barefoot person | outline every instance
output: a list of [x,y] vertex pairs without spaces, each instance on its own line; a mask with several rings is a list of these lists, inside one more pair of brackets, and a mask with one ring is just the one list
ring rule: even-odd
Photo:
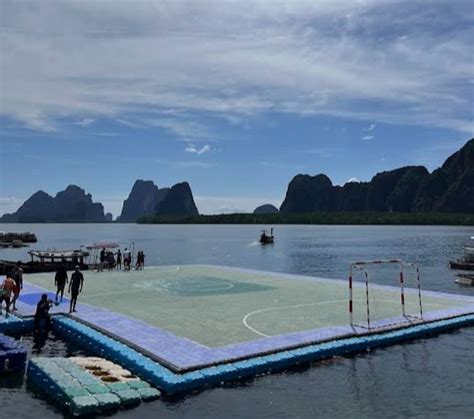
[[131,255],[130,250],[129,252],[127,248],[126,247],[123,255],[124,265],[124,270],[130,270],[131,264]]
[[60,300],[62,302],[65,287],[68,281],[68,277],[66,268],[64,264],[62,264],[56,273],[55,278],[55,284],[57,288],[56,296],[54,301],[58,302],[58,299],[59,293],[61,297]]
[[5,279],[0,287],[0,316],[2,313],[2,305],[4,300],[6,304],[6,317],[9,317],[11,300],[12,294],[16,286],[16,284],[13,278],[11,273],[8,273]]
[[18,260],[16,267],[13,271],[11,275],[11,277],[15,282],[15,287],[13,290],[12,311],[16,311],[17,310],[16,306],[16,302],[19,297],[21,291],[23,287],[23,273],[22,262]]
[[76,312],[76,308],[75,310],[78,295],[82,292],[83,285],[84,279],[83,275],[80,271],[78,266],[76,266],[74,271],[71,277],[68,290],[71,295],[70,306],[70,313]]
[[116,268],[119,270],[123,269],[122,268],[122,255],[120,249],[118,249],[116,256]]

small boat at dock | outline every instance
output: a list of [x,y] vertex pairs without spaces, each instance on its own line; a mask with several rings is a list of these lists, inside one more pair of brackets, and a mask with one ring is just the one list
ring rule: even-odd
[[464,255],[462,259],[459,259],[455,261],[450,261],[449,264],[451,269],[462,270],[474,270],[474,247],[468,246],[467,245],[464,249]]
[[455,282],[458,284],[463,285],[474,286],[474,274],[468,273],[458,273],[456,276]]
[[[88,270],[89,266],[85,259],[89,256],[89,251],[79,250],[64,251],[50,250],[42,251],[32,250],[27,252],[31,257],[31,261],[22,263],[23,273],[31,273],[54,272],[61,266],[64,265],[67,270],[73,270],[75,266],[79,266],[81,270]],[[0,274],[5,275],[16,266],[17,261],[12,261],[0,260]]]

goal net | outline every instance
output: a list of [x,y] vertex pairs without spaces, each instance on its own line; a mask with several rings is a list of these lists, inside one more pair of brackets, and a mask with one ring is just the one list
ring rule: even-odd
[[406,263],[398,259],[391,260],[365,261],[349,263],[349,313],[351,326],[355,326],[370,329],[421,319],[423,314],[421,297],[420,276],[418,266],[412,263]]

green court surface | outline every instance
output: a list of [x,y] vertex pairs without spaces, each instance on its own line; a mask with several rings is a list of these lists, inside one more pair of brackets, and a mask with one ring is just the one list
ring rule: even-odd
[[[122,272],[84,272],[85,281],[83,293],[79,297],[79,302],[111,310],[145,322],[209,347],[216,347],[271,336],[331,326],[345,326],[349,324],[348,303],[348,284],[344,281],[327,280],[254,271],[205,266],[183,266],[148,268],[142,271]],[[370,285],[369,304],[371,322],[401,315],[400,289],[384,288]],[[422,294],[423,310],[427,312],[466,305],[464,301],[446,297]],[[354,287],[354,317],[356,322],[363,324],[367,319],[366,287]],[[25,280],[35,285],[54,291],[54,273],[25,275]],[[416,315],[419,309],[417,294],[406,290],[406,313]],[[398,285],[395,278],[393,286]]]

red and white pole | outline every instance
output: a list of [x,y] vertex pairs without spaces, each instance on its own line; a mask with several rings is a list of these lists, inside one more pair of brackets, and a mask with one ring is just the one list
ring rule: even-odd
[[404,287],[404,281],[403,266],[400,262],[399,268],[400,266],[400,282],[401,296],[402,314],[405,317],[406,314],[405,309]]
[[366,292],[367,310],[367,324],[369,330],[370,328],[370,318],[369,299],[369,282],[367,270],[364,268],[365,277],[366,283]]
[[420,274],[419,269],[417,265],[415,265],[417,274],[417,285],[418,289],[419,305],[420,317],[423,318],[423,313],[421,295],[421,291],[420,278]]
[[352,277],[353,269],[352,264],[350,264],[349,279],[349,305],[350,323],[352,327],[353,325],[353,275]]

